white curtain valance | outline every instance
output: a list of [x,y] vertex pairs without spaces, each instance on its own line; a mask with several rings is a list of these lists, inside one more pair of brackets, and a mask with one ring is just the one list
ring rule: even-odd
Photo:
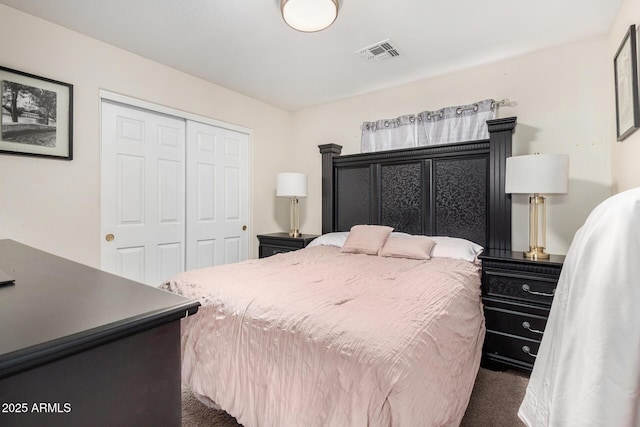
[[489,137],[486,121],[496,117],[498,103],[491,99],[487,99],[472,104],[448,107],[433,111],[425,111],[415,115],[404,115],[394,119],[380,120],[373,122],[364,122],[362,125],[361,152],[371,152],[458,142],[488,139]]
[[[394,119],[380,120],[373,122],[365,122],[362,126],[361,152],[379,151],[395,149],[416,147],[416,123],[417,119],[415,115],[404,115]],[[366,142],[366,148],[371,148],[365,150],[365,140]]]

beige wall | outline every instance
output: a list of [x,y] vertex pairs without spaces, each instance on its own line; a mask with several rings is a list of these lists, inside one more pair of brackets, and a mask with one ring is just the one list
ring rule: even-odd
[[[540,153],[568,153],[571,158],[569,195],[549,197],[548,250],[554,253],[565,253],[574,233],[594,206],[609,195],[611,178],[611,142],[612,128],[611,51],[629,25],[617,22],[611,36],[581,42],[512,59],[290,113],[6,7],[0,4],[0,37],[5,41],[0,65],[74,84],[74,160],[70,162],[15,156],[0,156],[0,201],[0,238],[11,238],[95,266],[99,265],[99,167],[100,163],[99,90],[103,89],[252,129],[252,255],[257,255],[255,234],[288,229],[288,202],[275,198],[275,175],[281,171],[306,172],[309,176],[309,197],[301,202],[302,232],[317,233],[321,231],[320,160],[317,145],[332,142],[343,145],[345,154],[359,152],[360,122],[490,98],[498,99],[509,98],[514,106],[500,109],[500,117],[517,116],[518,120],[514,141],[514,154]],[[527,201],[525,196],[514,196],[514,249],[526,248]],[[618,149],[614,155],[614,183],[622,180],[615,168],[628,169],[628,175],[633,176],[631,152]],[[616,148],[631,146],[636,159],[640,136],[638,132]],[[626,0],[625,7],[640,16],[634,0]]]
[[[640,186],[640,173],[639,169],[640,161],[640,131],[636,131],[620,143],[616,139],[616,127],[615,116],[613,114],[609,140],[613,147],[612,158],[612,189],[614,193]],[[613,64],[613,59],[630,25],[636,24],[636,31],[640,31],[640,2],[636,0],[624,0],[621,9],[609,35],[609,50],[608,59],[611,70],[609,86],[614,87]],[[615,98],[613,93],[607,106],[615,114]]]
[[[515,105],[499,109],[499,117],[517,116],[518,123],[514,137],[513,151],[515,155],[531,153],[565,153],[570,155],[570,189],[567,195],[549,197],[547,237],[549,253],[565,254],[575,232],[593,208],[610,194],[610,151],[608,110],[610,58],[606,36],[463,71],[412,83],[295,112],[292,118],[291,156],[296,162],[290,169],[309,172],[309,198],[304,201],[301,219],[303,232],[321,232],[321,180],[320,157],[316,145],[335,142],[344,146],[343,154],[359,153],[361,122],[428,110],[490,98],[498,100],[508,98]],[[528,225],[527,196],[514,195],[513,224],[513,246],[517,251],[526,248],[528,241]]]
[[272,183],[283,162],[280,155],[270,153],[283,153],[288,143],[290,124],[290,113],[199,79],[7,7],[0,4],[0,38],[3,42],[0,62],[2,66],[74,84],[74,160],[68,161],[0,155],[0,238],[10,238],[94,266],[99,266],[99,170],[100,164],[99,91],[103,89],[252,129],[252,147],[253,209],[250,245],[255,257],[257,248],[256,233],[278,230],[279,225],[274,221],[276,205]]

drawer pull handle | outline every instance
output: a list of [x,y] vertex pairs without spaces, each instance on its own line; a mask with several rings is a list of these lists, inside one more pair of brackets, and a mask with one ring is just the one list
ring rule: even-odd
[[528,284],[523,284],[522,286],[522,290],[530,294],[535,295],[547,297],[553,297],[554,295],[555,289],[550,293],[546,293],[534,291],[533,292]]
[[525,320],[522,324],[522,327],[527,330],[531,332],[536,333],[542,335],[543,333],[543,331],[534,329],[532,329],[530,323],[526,321]]
[[537,356],[537,354],[535,354],[531,353],[530,347],[525,345],[525,346],[522,347],[522,351],[530,356],[534,357],[535,359]]

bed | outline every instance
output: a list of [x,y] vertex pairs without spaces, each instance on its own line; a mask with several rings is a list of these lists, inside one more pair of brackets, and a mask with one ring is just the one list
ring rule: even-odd
[[504,164],[511,151],[511,140],[516,118],[488,120],[489,140],[385,152],[340,156],[340,145],[320,145],[322,161],[323,236],[305,249],[241,263],[185,272],[161,285],[174,293],[198,299],[202,305],[198,315],[182,321],[183,382],[189,385],[197,398],[210,406],[223,408],[245,426],[438,426],[459,425],[468,402],[480,361],[484,332],[477,255],[482,247],[509,250],[511,242],[511,209],[509,196],[504,193]]

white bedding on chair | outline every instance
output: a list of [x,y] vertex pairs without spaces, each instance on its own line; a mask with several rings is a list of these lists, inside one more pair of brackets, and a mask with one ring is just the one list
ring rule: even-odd
[[183,273],[161,286],[175,293],[199,299],[203,306],[196,315],[182,321],[182,377],[201,401],[218,405],[246,426],[458,426],[467,406],[479,366],[485,330],[481,304],[479,266],[466,261],[438,258],[424,261],[342,253],[336,247],[318,246],[267,258]]

